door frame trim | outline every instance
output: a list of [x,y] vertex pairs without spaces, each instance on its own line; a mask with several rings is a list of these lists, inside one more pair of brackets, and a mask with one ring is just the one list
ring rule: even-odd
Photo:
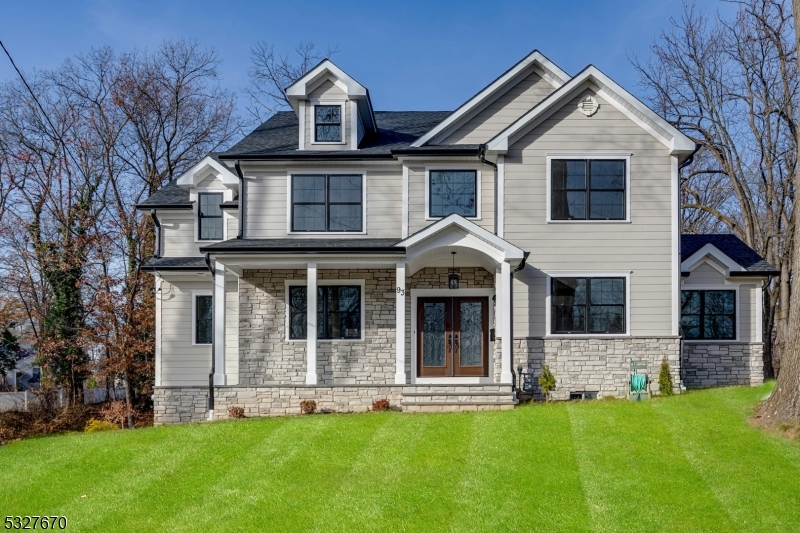
[[412,289],[408,290],[411,294],[411,319],[410,338],[411,352],[410,356],[411,370],[411,384],[494,384],[494,342],[489,341],[489,377],[417,377],[417,316],[416,311],[418,303],[417,299],[421,297],[489,297],[489,328],[494,326],[494,306],[491,301],[491,297],[495,295],[495,288],[453,289]]

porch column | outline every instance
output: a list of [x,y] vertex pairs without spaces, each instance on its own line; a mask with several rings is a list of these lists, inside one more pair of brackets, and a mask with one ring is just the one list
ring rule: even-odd
[[214,356],[215,365],[214,380],[214,385],[226,385],[225,364],[225,283],[225,266],[221,263],[215,261],[215,274],[213,278],[213,300]]
[[511,320],[511,307],[512,303],[511,290],[511,271],[510,264],[504,261],[501,265],[501,270],[500,274],[501,278],[500,283],[501,290],[500,307],[501,320],[500,324],[501,332],[501,352],[502,356],[501,363],[501,372],[500,381],[504,384],[511,384],[513,379],[511,372],[511,362],[513,350],[513,344]]
[[306,307],[307,323],[307,336],[306,351],[307,363],[306,384],[311,385],[316,385],[318,381],[317,364],[317,272],[316,263],[308,263],[307,268],[307,303]]
[[395,384],[400,385],[406,384],[405,363],[405,332],[406,321],[405,312],[405,263],[398,263],[396,267],[396,363]]

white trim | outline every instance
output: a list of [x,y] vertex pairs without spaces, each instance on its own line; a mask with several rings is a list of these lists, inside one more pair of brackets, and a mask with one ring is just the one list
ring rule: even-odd
[[764,288],[763,283],[757,284],[755,290],[756,294],[755,301],[756,310],[755,308],[755,342],[763,342],[763,316],[764,312],[763,299],[763,294]]
[[409,227],[409,167],[403,162],[402,169],[402,219],[401,238],[404,239],[408,237]]
[[[310,118],[312,130],[309,137],[309,145],[345,145],[349,143],[346,138],[346,100],[342,100],[310,99],[309,101],[312,108]],[[315,106],[340,106],[340,141],[316,141],[316,123],[315,121],[316,115]]]
[[[745,268],[740,265],[714,245],[709,242],[681,263],[681,271],[686,272],[690,272],[696,268],[702,263],[705,262],[727,277],[730,275],[730,272],[745,272]],[[711,256],[727,267],[728,272],[724,272],[716,265],[710,262],[704,260],[707,255]]]
[[[155,278],[155,345],[155,386],[161,386],[162,382],[162,296],[162,290],[164,279],[156,273]],[[192,305],[194,306],[194,297]]]
[[[299,168],[287,170],[286,209],[286,218],[287,224],[286,229],[287,235],[363,235],[367,234],[367,169],[338,169],[333,170],[319,169],[309,169]],[[313,175],[317,176],[326,175],[362,175],[362,231],[358,232],[336,232],[318,231],[316,232],[292,231],[291,227],[292,203],[292,175]]]
[[[546,192],[546,224],[588,224],[607,224],[612,223],[620,224],[631,223],[631,160],[632,154],[628,152],[617,153],[609,152],[595,152],[591,151],[579,152],[546,152],[546,174],[545,178]],[[553,220],[551,203],[552,199],[552,172],[551,163],[553,159],[562,160],[594,159],[601,160],[606,159],[625,160],[625,218],[617,220],[595,220],[591,219],[573,220]],[[587,192],[588,190],[588,175],[587,177]]]
[[[311,338],[311,342],[306,342],[306,356],[307,362],[306,385],[316,385],[319,380],[317,353],[318,342],[317,335],[318,328],[316,311],[317,307],[317,265],[314,263],[308,263],[306,284],[307,288],[307,304],[306,308],[307,326],[307,339]],[[288,290],[284,292],[287,312],[289,307],[288,302]],[[287,320],[286,329],[287,338],[289,323]]]
[[[210,350],[213,343],[196,343],[196,322],[197,318],[196,307],[196,296],[212,296],[212,303],[213,301],[213,291],[210,289],[203,289],[201,290],[191,290],[192,300],[191,304],[192,312],[191,318],[192,346],[199,346],[208,347]],[[213,314],[213,308],[212,310],[212,316]]]
[[229,201],[233,201],[233,192],[229,189],[217,189],[205,187],[195,187],[190,193],[190,199],[193,203],[192,208],[193,212],[194,242],[198,244],[209,244],[221,242],[227,240],[228,230],[228,220],[235,218],[222,209],[222,220],[223,224],[222,231],[222,239],[218,240],[203,240],[199,239],[199,206],[200,208],[199,197],[200,194],[223,194],[223,203]]
[[[318,342],[333,343],[365,343],[365,279],[332,279],[316,278],[316,287],[340,285],[360,286],[360,290],[361,322],[359,338],[343,339],[318,339]],[[308,339],[289,339],[289,333],[290,324],[289,315],[290,310],[288,300],[290,286],[308,286],[307,279],[287,279],[283,281],[285,286],[284,295],[285,310],[284,317],[284,341],[288,343],[306,343]],[[308,265],[314,265],[315,271],[318,268],[314,262]]]
[[[578,270],[568,271],[551,270],[543,272],[546,276],[545,323],[545,339],[574,339],[597,338],[623,338],[632,336],[631,311],[631,279],[632,271],[582,271]],[[552,295],[552,279],[557,277],[568,278],[625,278],[625,332],[614,334],[599,334],[595,333],[577,334],[551,333],[552,317],[551,307]]]
[[500,290],[502,304],[501,313],[502,321],[501,319],[502,328],[500,332],[501,344],[501,368],[500,383],[511,383],[513,379],[511,364],[513,357],[513,348],[514,340],[512,334],[512,311],[511,309],[513,285],[510,264],[505,262],[501,264],[500,275]]
[[425,220],[433,221],[434,220],[441,220],[447,217],[434,217],[430,216],[430,171],[451,170],[476,171],[476,216],[472,217],[462,217],[468,220],[481,220],[481,201],[483,184],[482,181],[482,171],[475,165],[452,163],[450,164],[438,164],[425,167],[425,182],[424,186],[425,194]]
[[227,385],[225,360],[226,352],[226,341],[225,337],[226,325],[226,307],[225,266],[218,262],[214,263],[215,274],[213,281],[213,290],[214,294],[213,299],[213,338],[215,369],[213,380],[215,385]]
[[304,100],[300,102],[298,110],[299,133],[298,150],[305,150],[305,141],[306,119],[306,109],[309,101]]
[[499,238],[504,238],[504,214],[505,204],[504,200],[505,178],[505,156],[500,154],[497,158],[497,171],[498,175],[496,196],[497,194],[497,225],[496,232]]
[[671,262],[672,272],[672,277],[671,281],[673,298],[672,299],[672,335],[677,336],[680,331],[681,272],[680,249],[680,205],[679,164],[677,156],[671,156],[671,218],[672,228],[671,251],[672,258]]
[[218,178],[225,187],[238,190],[239,181],[238,176],[224,165],[219,163],[210,156],[206,156],[195,165],[183,173],[176,181],[177,185],[185,189],[193,187],[208,175],[202,172],[210,169],[216,172]]
[[[491,297],[495,294],[494,289],[411,289],[411,331],[410,335],[411,341],[411,373],[410,380],[411,384],[447,384],[494,383],[493,374],[493,364],[489,365],[489,376],[481,377],[454,376],[450,377],[417,377],[417,325],[416,320],[417,298],[422,297],[489,297],[489,322],[490,328],[494,319],[494,307],[491,303]],[[492,341],[489,341],[489,352],[487,356],[492,364],[494,351]]]
[[[357,105],[353,102],[350,106],[351,110],[351,114],[350,121],[351,125],[350,140],[350,150],[358,150],[358,125],[359,117]],[[346,128],[343,132],[343,137],[346,130]]]
[[405,295],[406,289],[406,270],[405,263],[397,263],[396,268],[396,286],[395,290],[396,296],[396,341],[395,345],[396,357],[395,385],[405,385],[407,377],[405,371],[405,359],[406,349],[405,345],[406,335]]
[[535,50],[461,106],[446,119],[424,135],[411,144],[411,147],[421,147],[457,123],[477,107],[500,91],[511,81],[530,67],[538,66],[549,74],[542,77],[556,88],[560,87],[570,78],[567,74],[538,51]]
[[736,316],[735,323],[735,339],[692,339],[684,338],[684,343],[701,344],[720,344],[740,342],[741,334],[741,318],[742,314],[740,294],[740,283],[732,283],[728,284],[705,284],[683,286],[680,290],[695,291],[735,291],[735,312]]

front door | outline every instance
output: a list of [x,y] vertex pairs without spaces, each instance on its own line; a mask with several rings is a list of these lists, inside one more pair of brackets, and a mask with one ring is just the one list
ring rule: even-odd
[[488,322],[488,297],[431,297],[418,299],[417,342],[418,376],[429,376],[488,376]]

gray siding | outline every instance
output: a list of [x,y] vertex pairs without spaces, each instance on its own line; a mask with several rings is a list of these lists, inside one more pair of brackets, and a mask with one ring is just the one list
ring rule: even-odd
[[211,358],[211,345],[198,346],[192,345],[193,334],[192,311],[192,290],[211,290],[210,281],[199,281],[163,282],[160,294],[161,300],[161,384],[165,386],[186,385],[207,385]]
[[[630,333],[635,336],[664,336],[672,333],[672,273],[671,160],[666,148],[649,134],[609,104],[597,97],[600,107],[595,115],[588,118],[577,110],[577,103],[586,91],[562,107],[511,147],[505,160],[505,239],[531,252],[527,268],[518,274],[514,289],[515,337],[542,337],[550,328],[545,324],[547,279],[544,272],[561,270],[630,272]],[[564,152],[602,151],[631,154],[630,185],[631,223],[546,223],[546,153]]]
[[163,233],[163,242],[164,250],[162,255],[166,257],[195,256],[203,255],[199,252],[199,243],[195,242],[195,216],[193,212],[188,210],[180,211],[165,211],[159,210],[158,213]]

